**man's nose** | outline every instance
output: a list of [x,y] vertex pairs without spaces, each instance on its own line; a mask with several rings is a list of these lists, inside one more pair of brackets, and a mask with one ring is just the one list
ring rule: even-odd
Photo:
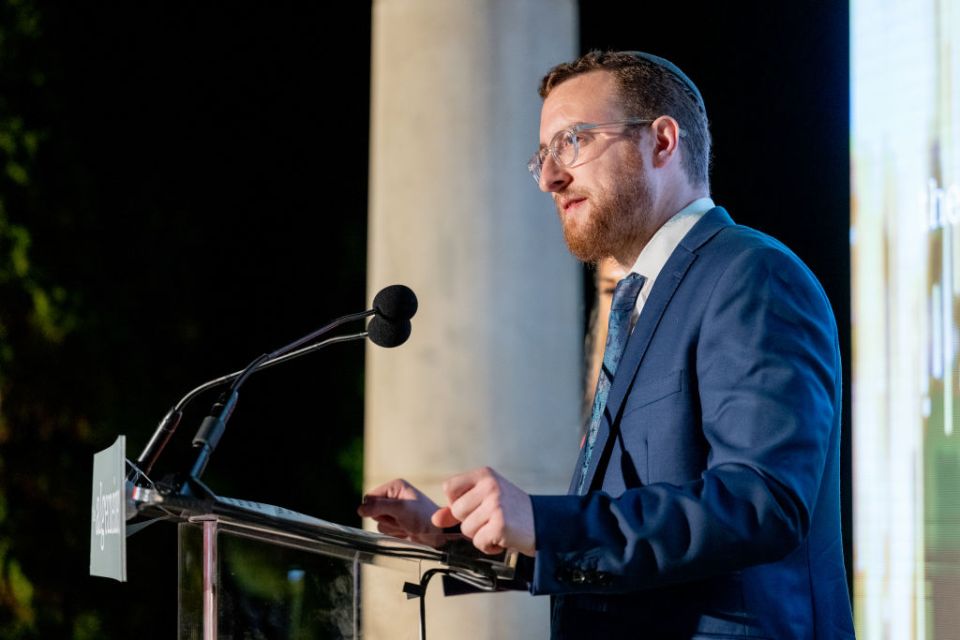
[[568,172],[566,168],[559,165],[549,153],[547,155],[542,164],[539,187],[543,192],[555,192],[563,190],[572,180],[572,175]]

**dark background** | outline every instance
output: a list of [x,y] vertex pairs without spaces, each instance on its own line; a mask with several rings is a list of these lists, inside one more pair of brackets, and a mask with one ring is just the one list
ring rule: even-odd
[[[150,3],[80,6],[20,0],[0,6],[0,411],[0,638],[174,637],[176,609],[175,532],[171,525],[155,525],[129,540],[129,584],[91,578],[87,575],[91,455],[124,432],[133,458],[165,411],[194,384],[244,366],[248,361],[365,304],[366,222],[371,6],[366,1],[288,6],[246,3],[185,5]],[[581,48],[642,49],[672,59],[698,83],[707,103],[714,136],[713,196],[737,221],[766,231],[790,245],[821,279],[835,308],[845,361],[850,362],[848,17],[846,3],[629,3],[581,2]],[[251,379],[204,479],[220,493],[273,503],[355,525],[362,453],[363,346],[347,344]],[[159,474],[179,466],[210,397],[196,403]],[[849,408],[845,436],[845,535],[849,545]]]

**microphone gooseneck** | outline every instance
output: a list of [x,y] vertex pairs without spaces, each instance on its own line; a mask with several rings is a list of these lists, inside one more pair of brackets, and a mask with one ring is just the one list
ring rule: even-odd
[[[191,472],[193,479],[198,480],[224,432],[225,426],[237,402],[237,390],[249,376],[258,371],[319,350],[329,345],[368,338],[379,346],[389,348],[398,346],[409,338],[411,331],[410,319],[416,314],[418,306],[416,295],[407,286],[396,284],[381,289],[375,296],[370,310],[344,316],[299,339],[272,352],[259,356],[244,369],[207,382],[188,392],[163,418],[137,460],[137,467],[145,473],[150,472],[180,423],[185,406],[202,393],[219,386],[232,383],[230,389],[220,397],[203,423],[193,441],[194,447],[200,450]],[[370,316],[374,317],[363,332],[332,337],[320,342],[313,341],[344,323],[364,319]]]

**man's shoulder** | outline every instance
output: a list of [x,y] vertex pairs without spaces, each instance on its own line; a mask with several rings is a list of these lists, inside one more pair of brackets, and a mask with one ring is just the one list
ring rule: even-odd
[[695,226],[691,229],[684,240],[690,249],[709,248],[713,249],[724,248],[734,245],[746,248],[755,247],[768,247],[792,253],[784,244],[775,238],[759,230],[735,222],[727,211],[722,207],[716,206],[705,213]]
[[726,289],[727,288],[761,291],[760,285],[771,278],[805,290],[815,297],[826,301],[826,295],[817,277],[801,258],[781,241],[761,231],[744,225],[736,224],[722,208],[717,207],[708,212],[688,234],[681,245],[694,256],[691,282],[690,286]]
[[734,222],[722,207],[715,207],[706,214],[690,232],[685,240],[687,249],[700,256],[713,257],[730,260],[736,259],[793,263],[809,273],[804,262],[788,247],[781,241],[762,231]]
[[736,223],[725,208],[719,206],[715,206],[703,214],[697,222],[680,241],[679,246],[693,253],[699,253],[738,250],[746,250],[750,248],[769,248],[794,255],[784,244],[762,231]]

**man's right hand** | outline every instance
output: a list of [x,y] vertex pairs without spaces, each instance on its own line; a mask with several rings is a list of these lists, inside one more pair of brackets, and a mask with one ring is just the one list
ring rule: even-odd
[[439,506],[412,485],[402,479],[396,479],[372,489],[365,495],[357,511],[360,516],[369,517],[377,521],[379,531],[385,534],[434,546],[442,542],[442,530],[431,523],[431,516],[438,510]]

